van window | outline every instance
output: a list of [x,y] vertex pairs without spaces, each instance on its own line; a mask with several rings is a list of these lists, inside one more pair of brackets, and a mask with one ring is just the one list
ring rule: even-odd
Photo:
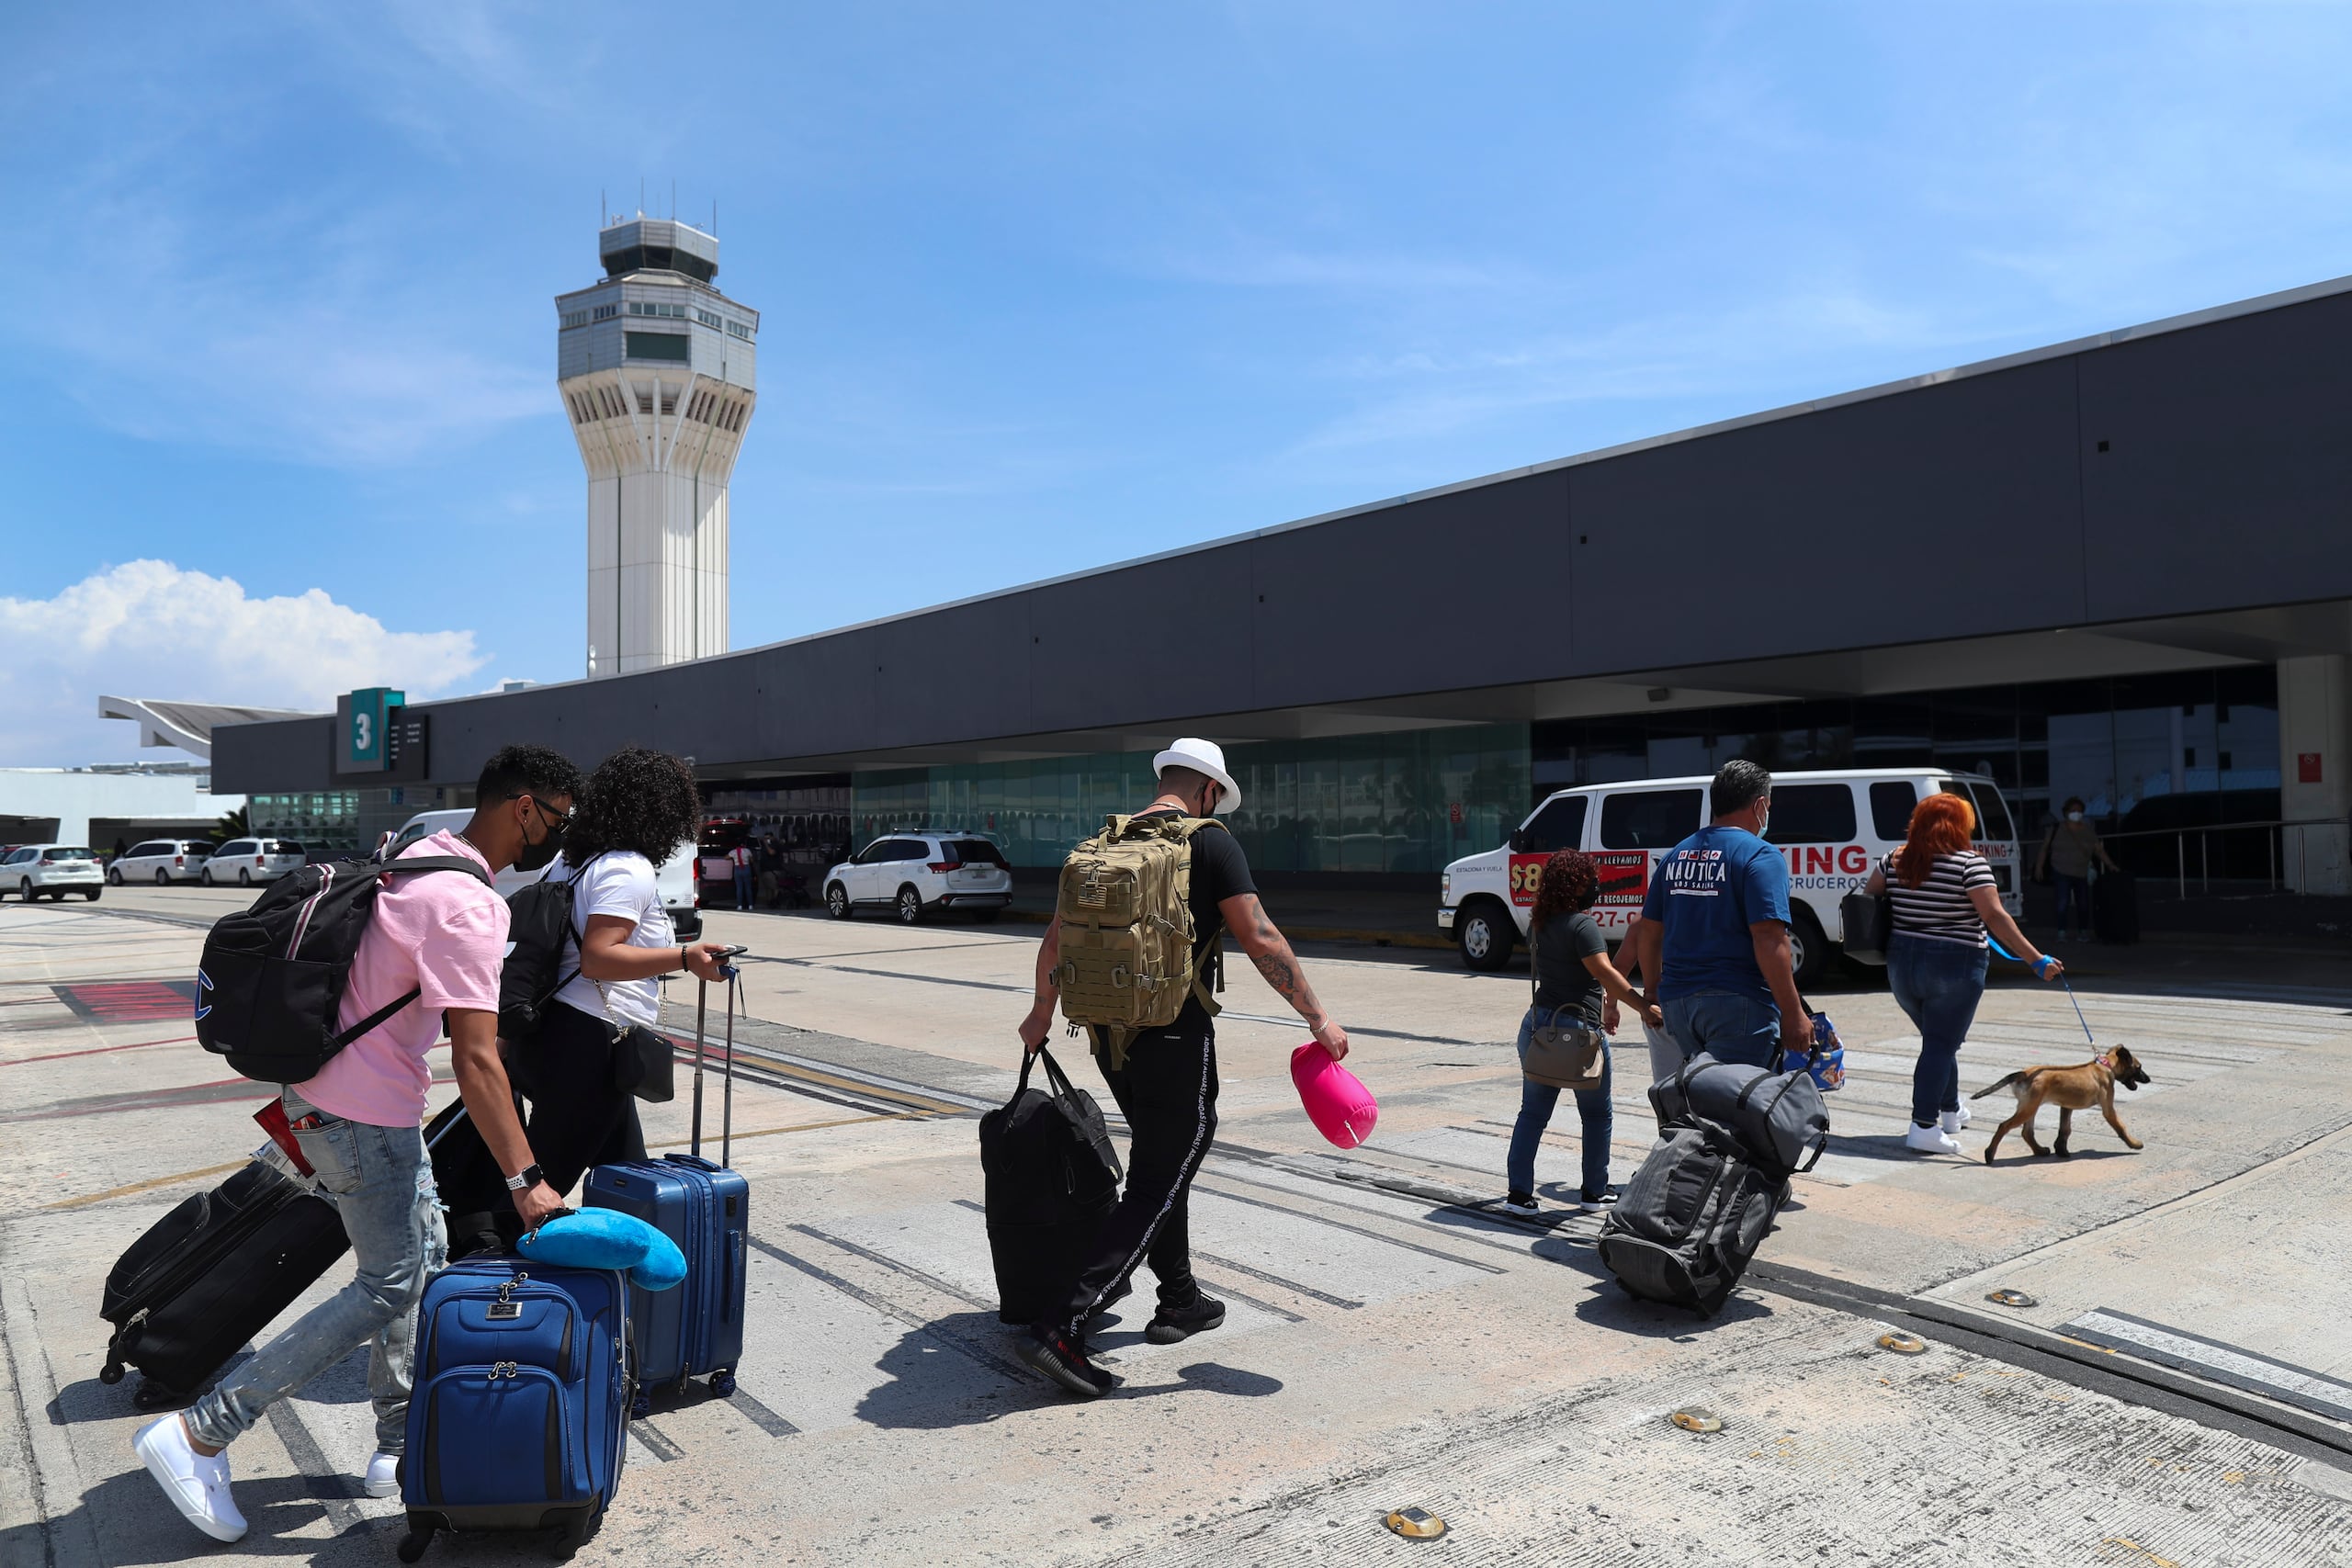
[[1668,849],[1696,830],[1701,824],[1702,789],[1693,788],[1621,792],[1603,797],[1599,842],[1606,849]]
[[169,852],[168,845],[156,841],[146,841],[134,846],[124,858],[149,857]]
[[1773,788],[1767,840],[1776,845],[1797,844],[1845,843],[1855,839],[1857,819],[1851,785],[1838,783],[1780,786]]
[[1522,852],[1548,854],[1561,849],[1580,849],[1589,797],[1581,795],[1557,797],[1542,807],[1521,830]]
[[953,860],[963,865],[982,865],[1003,866],[1007,863],[1001,852],[991,841],[973,839],[962,839],[950,841],[944,846]]
[[1909,819],[1917,799],[1915,784],[1907,781],[1883,781],[1870,784],[1870,802],[1874,835],[1881,840],[1899,842],[1906,840]]
[[2006,840],[2014,836],[2006,803],[1996,786],[1980,784],[1970,784],[1958,781],[1944,781],[1940,788],[1946,793],[1959,795],[1972,801],[1977,815],[1976,837],[1981,840]]
[[214,852],[214,846],[210,841],[198,840],[190,840],[186,845],[184,852],[209,856]]
[[234,840],[221,846],[215,853],[221,857],[238,857],[257,852],[252,842],[244,840]]
[[295,841],[279,840],[270,841],[268,848],[268,852],[278,855],[300,856],[305,853],[301,844]]

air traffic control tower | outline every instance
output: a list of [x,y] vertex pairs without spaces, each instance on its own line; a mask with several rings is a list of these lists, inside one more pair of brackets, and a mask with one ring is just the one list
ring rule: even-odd
[[605,277],[592,288],[559,296],[559,384],[587,471],[587,674],[624,674],[729,650],[729,486],[733,464],[754,406],[757,313],[717,291],[718,240],[686,224],[639,216],[605,226],[598,241]]

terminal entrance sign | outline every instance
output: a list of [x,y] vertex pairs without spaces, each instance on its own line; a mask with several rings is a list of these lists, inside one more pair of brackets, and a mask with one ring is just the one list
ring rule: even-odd
[[385,772],[390,764],[390,750],[389,728],[406,701],[403,691],[389,688],[364,688],[337,698],[335,772],[339,774]]

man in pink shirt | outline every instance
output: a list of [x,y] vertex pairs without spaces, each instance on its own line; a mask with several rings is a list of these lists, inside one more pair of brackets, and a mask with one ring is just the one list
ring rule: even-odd
[[412,1384],[415,1308],[426,1281],[446,1261],[446,1235],[421,1130],[431,1077],[425,1056],[447,1024],[460,1090],[528,1225],[560,1208],[560,1198],[538,1179],[496,1047],[497,1006],[510,918],[491,880],[503,868],[539,869],[558,853],[581,776],[571,762],[547,747],[514,746],[494,754],[480,776],[474,817],[458,833],[438,832],[412,844],[401,856],[449,857],[478,864],[479,876],[450,870],[389,874],[348,975],[338,1017],[346,1028],[406,995],[413,1000],[334,1055],[313,1079],[282,1090],[283,1105],[305,1159],[344,1223],[357,1265],[354,1281],[293,1324],[183,1415],[168,1416],[140,1431],[133,1446],[174,1503],[203,1532],[223,1541],[240,1540],[246,1526],[231,1495],[226,1446],[255,1423],[267,1407],[344,1359],[357,1344],[372,1342],[368,1380],[378,1423],[378,1449],[364,1483],[369,1496],[393,1495]]

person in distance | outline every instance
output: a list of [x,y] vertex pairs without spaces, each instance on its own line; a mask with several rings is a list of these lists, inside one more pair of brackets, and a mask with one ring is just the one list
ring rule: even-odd
[[656,884],[656,868],[697,836],[703,812],[695,780],[682,759],[645,748],[627,746],[600,762],[583,786],[558,872],[573,885],[572,930],[557,971],[571,977],[559,988],[536,1039],[510,1045],[515,1075],[531,1104],[528,1142],[549,1186],[563,1194],[593,1166],[645,1158],[642,1133],[622,1055],[624,1033],[634,1025],[658,1029],[662,976],[685,971],[707,982],[722,978],[718,942],[679,943]]
[[[1103,1076],[1131,1130],[1126,1187],[1060,1307],[1031,1327],[1022,1354],[1042,1374],[1079,1397],[1096,1398],[1111,1387],[1112,1376],[1088,1359],[1084,1339],[1087,1322],[1125,1290],[1134,1269],[1148,1260],[1158,1280],[1159,1311],[1145,1331],[1149,1342],[1170,1345],[1223,1324],[1226,1305],[1200,1290],[1190,1267],[1187,1191],[1215,1138],[1217,1081],[1213,1020],[1197,995],[1188,999],[1173,1026],[1137,1034],[1121,1053],[1106,1052],[1101,1032],[1091,1032]],[[1189,897],[1194,932],[1195,973],[1213,961],[1228,927],[1271,987],[1296,1010],[1335,1061],[1347,1055],[1349,1038],[1320,1002],[1287,942],[1262,908],[1246,857],[1230,832],[1204,829],[1193,835]],[[1139,815],[1204,818],[1233,812],[1241,796],[1216,743],[1185,738],[1154,758],[1160,791]],[[1059,927],[1048,925],[1036,964],[1034,1004],[1017,1030],[1025,1051],[1037,1052],[1048,1037],[1058,996]]]
[[1736,759],[1720,768],[1710,786],[1711,823],[1658,857],[1636,931],[1642,973],[1686,1059],[1705,1051],[1717,1060],[1777,1070],[1782,1043],[1802,1051],[1812,1043],[1812,1023],[1796,990],[1789,931],[1788,869],[1782,855],[1764,840],[1770,810],[1771,774],[1753,761]]
[[[580,783],[577,768],[559,753],[540,746],[510,746],[493,755],[478,778],[476,808],[464,828],[423,837],[401,856],[466,858],[481,864],[482,880],[451,872],[390,877],[379,895],[348,974],[338,1018],[348,1028],[413,990],[413,1000],[337,1053],[313,1079],[284,1089],[280,1099],[300,1150],[347,1232],[357,1268],[353,1281],[296,1321],[186,1411],[153,1421],[136,1435],[133,1449],[178,1510],[204,1533],[224,1542],[242,1539],[247,1525],[232,1497],[227,1448],[268,1409],[368,1342],[378,1446],[362,1484],[368,1496],[393,1495],[412,1386],[414,1312],[425,1283],[443,1263],[447,1242],[421,1130],[431,1079],[425,1058],[447,1024],[460,1090],[491,1150],[512,1178],[533,1168],[496,1049],[500,983],[509,930],[508,908],[487,880],[510,865],[527,871],[547,865],[558,852]],[[520,1181],[514,1201],[528,1224],[559,1209],[561,1200],[543,1181]]]

